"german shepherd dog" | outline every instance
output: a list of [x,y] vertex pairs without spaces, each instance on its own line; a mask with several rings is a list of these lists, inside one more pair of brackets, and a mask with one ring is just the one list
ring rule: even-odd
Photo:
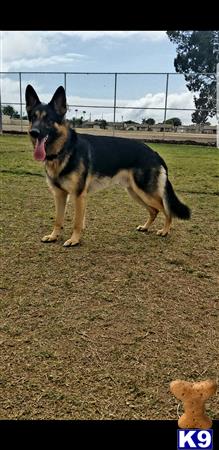
[[67,110],[65,90],[61,85],[56,91],[48,104],[42,104],[32,86],[28,85],[26,89],[26,108],[30,124],[29,133],[34,149],[34,159],[44,162],[48,185],[54,197],[56,212],[54,228],[52,233],[43,237],[41,242],[51,242],[57,240],[63,227],[66,203],[69,193],[74,197],[75,215],[72,235],[63,245],[67,247],[79,244],[82,231],[85,227],[85,212],[87,195],[89,192],[113,183],[118,183],[126,188],[131,197],[147,209],[149,213],[149,217],[145,224],[137,227],[138,231],[147,231],[155,219],[159,211],[163,212],[165,219],[164,227],[156,233],[165,237],[170,231],[172,218],[190,219],[190,209],[178,199],[168,178],[168,169],[163,159],[154,151],[142,142],[127,138],[100,136],[85,134],[77,134],[65,119],[65,115]]

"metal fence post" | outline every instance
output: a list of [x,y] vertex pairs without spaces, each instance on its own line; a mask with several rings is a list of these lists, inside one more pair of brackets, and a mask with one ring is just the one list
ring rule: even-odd
[[115,128],[116,124],[115,126],[116,118],[116,104],[117,88],[117,73],[115,73],[115,78],[114,93],[114,108],[113,123],[113,137],[115,134]]
[[66,73],[64,73],[64,88],[66,92]]
[[163,124],[164,122],[164,127],[163,138],[165,138],[165,127],[166,121],[167,109],[168,93],[169,77],[169,73],[167,73],[166,81],[166,85],[165,100],[164,118]]
[[20,98],[20,119],[21,131],[23,131],[23,125],[22,110],[22,89],[21,76],[21,72],[19,72],[19,82]]

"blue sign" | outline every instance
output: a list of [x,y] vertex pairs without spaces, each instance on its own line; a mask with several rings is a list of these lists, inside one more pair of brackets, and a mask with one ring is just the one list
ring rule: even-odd
[[194,450],[198,449],[213,450],[213,430],[211,429],[206,430],[194,429],[180,429],[182,430],[177,430],[177,449],[179,450],[190,449],[194,449]]

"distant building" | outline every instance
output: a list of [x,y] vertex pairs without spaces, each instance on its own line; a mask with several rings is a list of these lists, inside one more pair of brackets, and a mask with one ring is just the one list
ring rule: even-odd
[[216,134],[217,132],[217,128],[215,124],[215,126],[209,125],[203,125],[202,132],[204,134]]
[[[116,130],[132,131],[147,132],[151,133],[168,132],[184,133],[199,134],[212,134],[216,135],[217,131],[217,125],[196,124],[186,125],[181,125],[176,127],[172,124],[156,123],[158,124],[150,125],[145,123],[141,124],[135,121],[129,120],[130,121],[116,122],[115,125]],[[2,127],[3,131],[12,132],[20,131],[27,132],[29,128],[29,121],[25,119],[15,118],[10,118],[10,116],[2,114]],[[102,120],[91,121],[87,120],[83,121],[81,125],[77,124],[76,128],[89,128],[98,130],[102,128],[101,124]],[[114,122],[106,122],[106,129],[112,130],[114,127]],[[73,121],[68,122],[73,126]]]

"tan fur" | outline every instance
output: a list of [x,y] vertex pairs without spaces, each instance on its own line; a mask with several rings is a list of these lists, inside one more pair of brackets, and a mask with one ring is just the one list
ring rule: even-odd
[[[150,217],[145,224],[137,227],[137,231],[147,231],[149,227],[155,219],[159,211],[163,212],[165,216],[165,223],[163,228],[157,232],[158,235],[165,236],[170,232],[171,224],[172,220],[171,216],[169,216],[164,208],[163,200],[159,193],[163,184],[163,179],[161,184],[158,183],[158,189],[156,193],[152,194],[148,194],[141,190],[136,184],[133,176],[131,173],[131,187],[137,197],[146,204],[149,208]],[[163,193],[165,188],[162,188]],[[162,176],[163,178],[163,173]]]
[[161,166],[160,171],[159,178],[158,176],[158,181],[157,192],[159,196],[163,199],[164,195],[165,188],[167,177],[166,171],[164,167]]
[[130,170],[127,170],[123,169],[118,172],[115,176],[111,178],[106,176],[104,177],[99,177],[94,175],[90,177],[90,179],[88,185],[88,192],[94,192],[101,189],[107,188],[112,185],[117,184],[122,185],[120,186],[126,187],[130,186]]
[[164,211],[165,216],[165,220],[164,227],[161,229],[157,231],[157,235],[163,236],[167,236],[165,235],[169,234],[171,227],[172,220],[171,216],[166,215],[166,214]]
[[81,176],[81,172],[79,168],[79,171],[74,172],[65,177],[61,183],[61,187],[68,193],[71,194],[75,194],[77,190],[78,185],[80,181]]
[[63,181],[62,179],[60,180],[61,188],[65,190],[67,193],[75,195],[77,191],[78,185],[79,187],[80,180],[85,169],[84,166],[83,162],[81,161],[77,170],[64,177]]
[[52,192],[54,196],[56,213],[55,223],[54,228],[51,234],[49,235],[44,236],[42,239],[43,242],[51,242],[57,240],[60,234],[62,228],[64,224],[64,218],[66,203],[67,197],[67,193],[55,187],[53,187]]
[[64,160],[60,162],[59,160],[46,161],[45,166],[46,164],[46,170],[48,175],[52,178],[58,178],[59,175],[66,165],[69,159],[70,155],[67,155],[64,159]]
[[44,119],[42,118],[46,117],[47,114],[46,111],[42,111],[39,116],[39,119]]
[[150,216],[144,225],[139,225],[137,228],[138,231],[148,231],[149,228],[156,218],[158,213],[159,212],[155,209],[150,207],[148,207],[148,209]]
[[[67,196],[69,194],[73,194],[75,206],[75,213],[72,237],[64,243],[65,246],[72,246],[78,244],[80,239],[81,233],[85,226],[85,215],[86,199],[88,184],[91,178],[89,176],[83,191],[80,196],[77,196],[77,189],[82,175],[85,168],[82,162],[81,162],[77,171],[74,172],[65,177],[64,180],[60,180],[61,189],[57,188],[50,180],[49,178],[47,179],[50,189],[54,196],[56,211],[56,215],[54,228],[51,234],[43,237],[41,241],[46,242],[56,241],[59,236],[64,223],[64,218]],[[56,178],[57,174],[62,170],[63,164],[57,161],[47,161],[46,165],[48,174],[52,178]],[[48,166],[50,166],[50,173],[48,170]],[[55,162],[55,165],[51,164]]]
[[144,225],[139,225],[137,228],[138,231],[148,231],[149,228],[154,221],[158,213],[159,212],[155,209],[149,206],[136,194],[131,187],[128,187],[127,190],[130,196],[142,206],[144,206],[149,212],[150,216],[149,218]]
[[59,136],[58,137],[48,148],[48,155],[52,155],[60,153],[59,152],[63,147],[67,139],[68,135],[69,127],[63,124],[59,124],[55,122],[54,125],[54,126],[58,132]]
[[163,207],[162,200],[158,194],[156,193],[152,195],[152,194],[145,193],[144,191],[139,188],[136,184],[132,172],[131,174],[130,180],[131,182],[131,187],[132,189],[137,195],[147,205],[159,211],[163,211]]
[[72,246],[77,245],[80,241],[81,233],[84,225],[84,221],[86,204],[86,191],[84,191],[80,196],[76,197],[75,198],[75,216],[74,221],[73,232],[71,238],[64,243],[64,246]]

